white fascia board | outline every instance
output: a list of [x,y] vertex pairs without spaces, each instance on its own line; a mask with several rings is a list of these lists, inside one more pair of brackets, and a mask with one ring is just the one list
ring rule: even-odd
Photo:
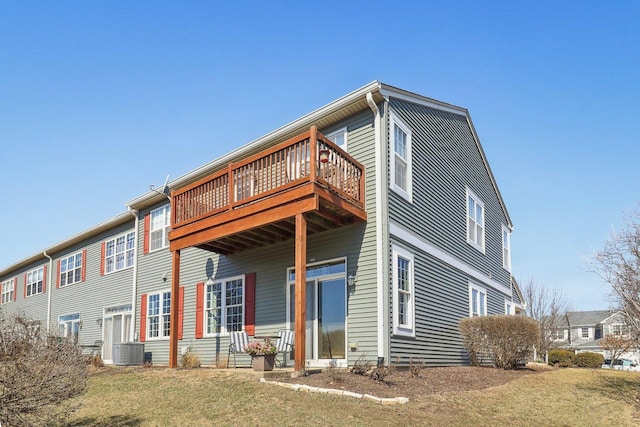
[[410,92],[392,86],[381,84],[380,94],[388,101],[390,97],[425,106],[435,109],[448,112],[459,115],[466,116],[468,115],[468,111],[464,108],[460,107],[440,101],[420,95]]
[[390,221],[389,227],[391,235],[398,238],[407,243],[433,256],[439,260],[464,273],[476,280],[500,292],[509,297],[511,296],[511,289],[469,265],[463,261],[439,248],[436,247],[421,237],[410,232],[399,225]]

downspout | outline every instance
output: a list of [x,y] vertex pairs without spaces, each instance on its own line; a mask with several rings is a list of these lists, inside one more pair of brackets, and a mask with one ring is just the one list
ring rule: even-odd
[[383,157],[384,153],[380,125],[380,111],[374,100],[371,91],[366,94],[366,100],[374,115],[375,152],[376,190],[375,198],[376,202],[376,250],[377,272],[376,278],[377,284],[377,339],[378,343],[377,350],[378,364],[383,364],[386,351],[385,342],[385,332],[386,330],[384,297],[386,288],[385,283],[384,264],[385,266],[384,245],[385,227],[383,203],[383,192],[386,188],[385,182],[386,168],[383,169]]
[[135,220],[135,234],[136,250],[134,251],[132,288],[131,307],[132,320],[132,324],[130,328],[129,338],[129,342],[133,342],[135,339],[136,310],[137,288],[138,254],[139,232],[139,211],[127,206],[129,213],[134,216]]
[[47,320],[46,325],[47,329],[47,333],[50,333],[50,327],[52,296],[52,281],[51,283],[52,275],[53,261],[51,257],[44,250],[43,255],[49,259],[49,264],[47,282],[49,285],[49,291],[47,294]]

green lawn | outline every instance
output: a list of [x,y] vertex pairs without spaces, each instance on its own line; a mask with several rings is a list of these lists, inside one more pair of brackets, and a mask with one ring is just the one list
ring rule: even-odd
[[273,385],[260,383],[251,377],[213,369],[178,370],[160,369],[122,370],[117,374],[101,374],[90,377],[87,392],[80,400],[81,407],[67,425],[74,426],[187,426],[230,425],[314,426],[323,425],[373,426],[433,425],[460,426],[476,425],[543,426],[640,426],[640,374],[608,370],[562,369],[522,377],[518,380],[495,388],[458,394],[433,395],[423,400],[415,400],[406,405],[384,406],[367,401],[335,396],[297,392]]

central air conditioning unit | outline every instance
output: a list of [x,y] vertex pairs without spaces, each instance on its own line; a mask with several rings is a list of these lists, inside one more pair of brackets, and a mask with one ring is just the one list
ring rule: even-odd
[[113,347],[113,364],[116,365],[126,366],[133,365],[144,365],[144,344],[137,342],[123,342],[121,343],[115,343]]

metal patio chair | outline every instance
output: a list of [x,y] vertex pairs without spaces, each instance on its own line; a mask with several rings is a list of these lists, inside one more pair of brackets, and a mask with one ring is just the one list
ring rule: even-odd
[[293,350],[294,340],[294,331],[287,330],[283,330],[279,332],[279,337],[276,341],[275,345],[277,350],[276,359],[278,354],[283,354],[283,360],[281,366],[284,367],[287,365],[287,354]]
[[236,353],[246,353],[245,348],[249,343],[249,341],[247,333],[243,331],[235,331],[230,333],[230,340],[229,351],[227,361],[227,369],[229,365],[229,360],[232,353],[233,353],[234,363],[234,368],[237,368],[236,359]]

